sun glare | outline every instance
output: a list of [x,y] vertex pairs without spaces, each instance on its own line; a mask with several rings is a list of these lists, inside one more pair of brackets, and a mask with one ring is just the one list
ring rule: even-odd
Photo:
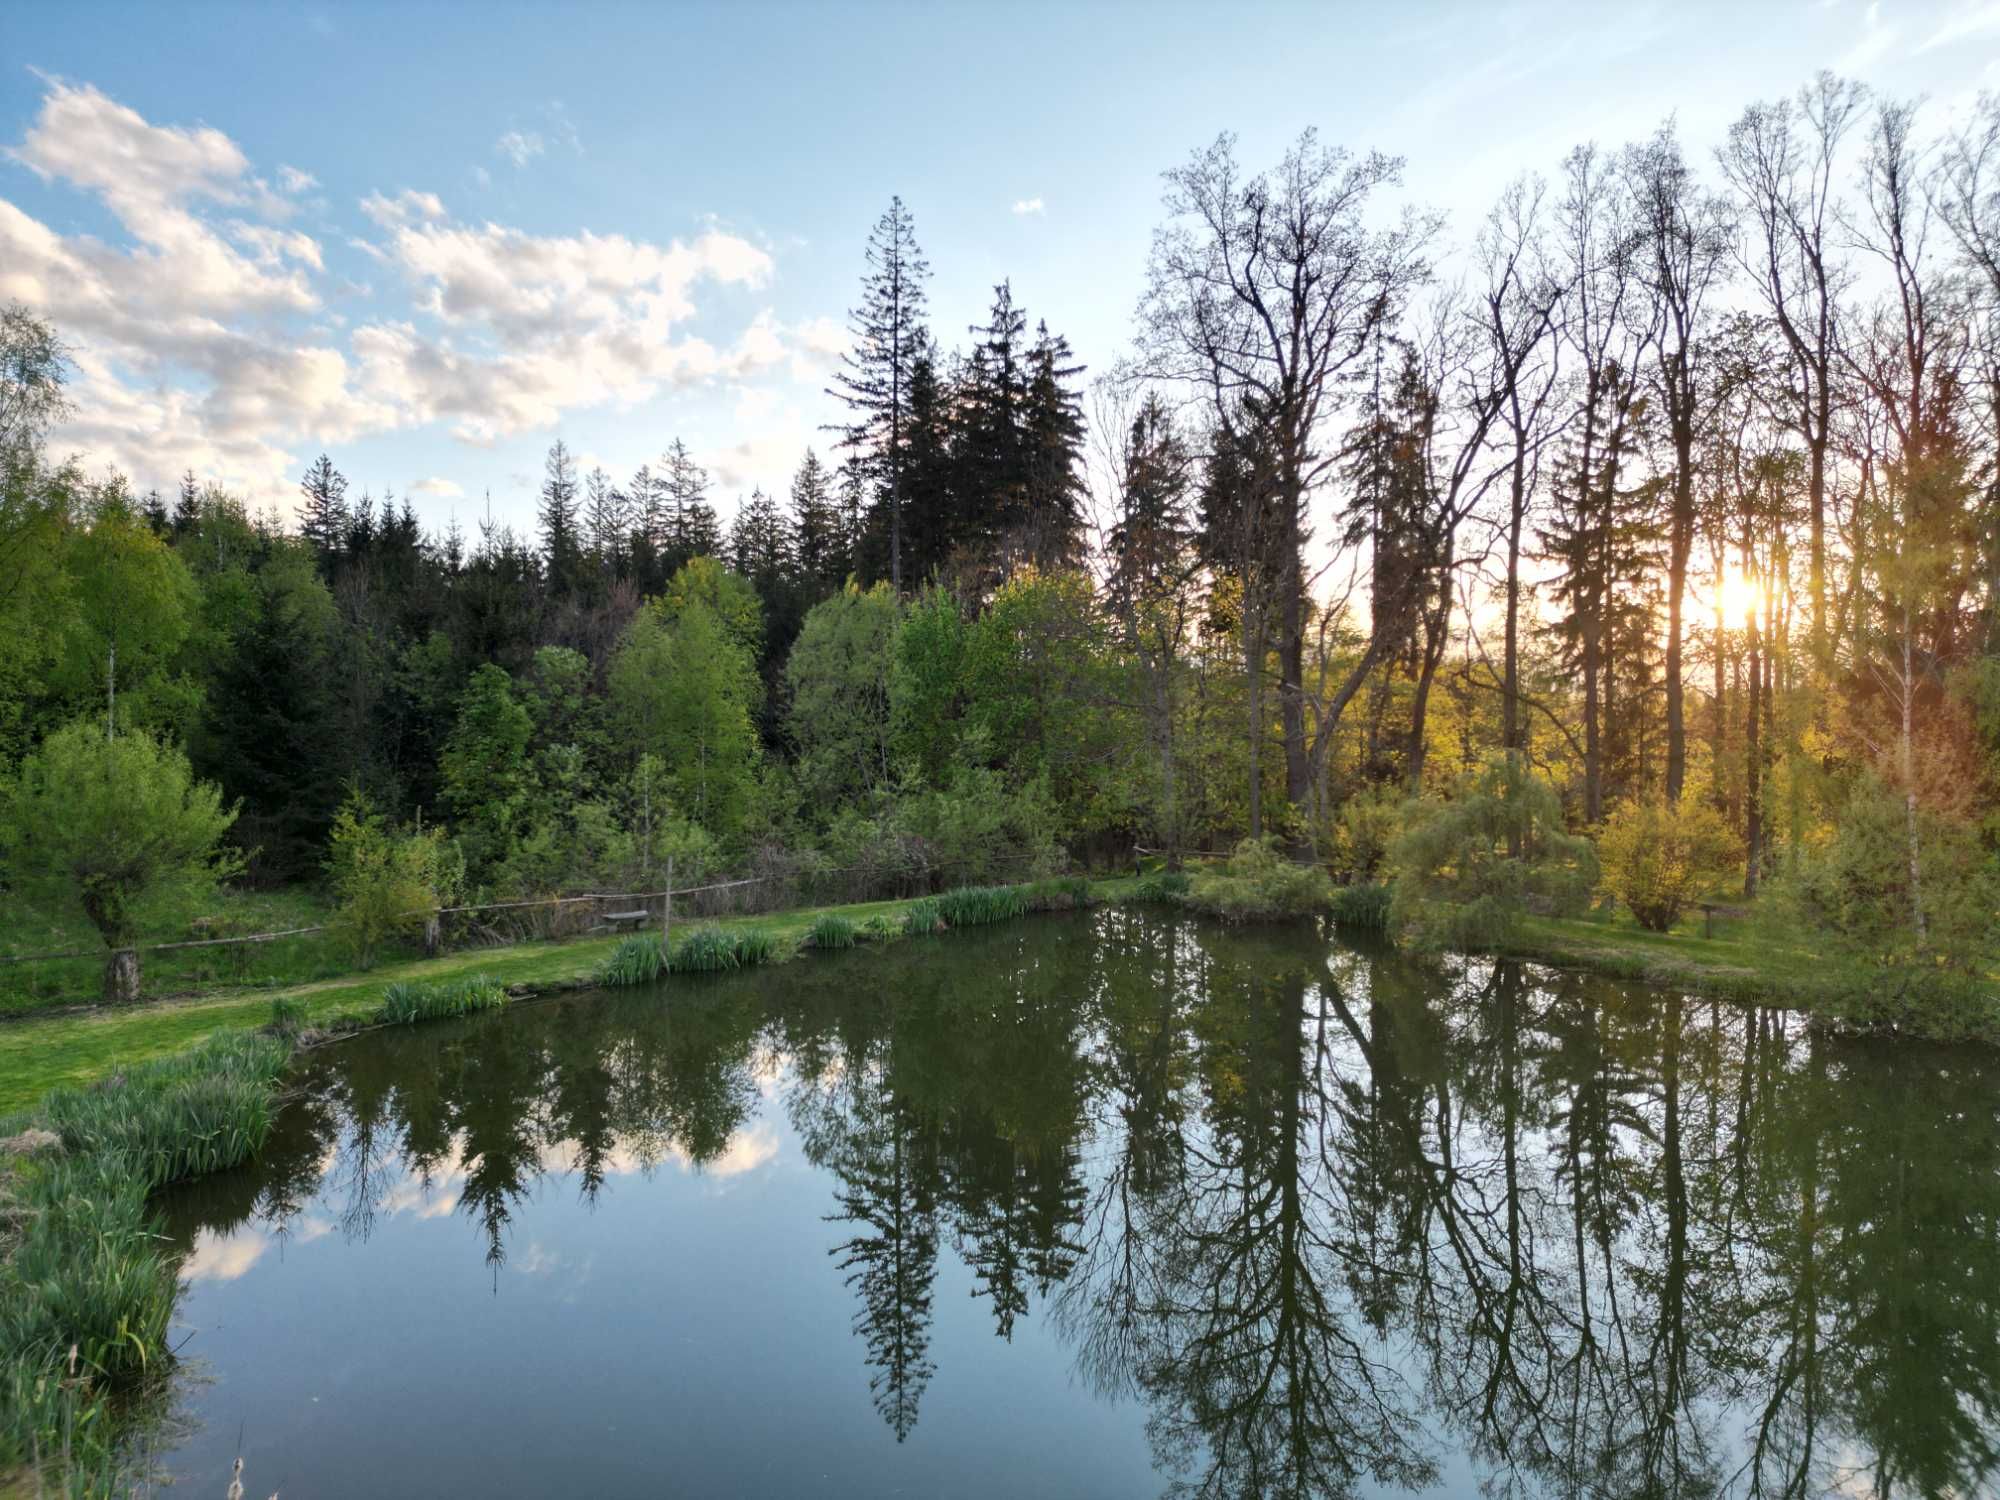
[[1724,619],[1732,621],[1747,621],[1760,605],[1762,596],[1760,585],[1755,576],[1736,569],[1731,569],[1725,573],[1721,581],[1718,599]]

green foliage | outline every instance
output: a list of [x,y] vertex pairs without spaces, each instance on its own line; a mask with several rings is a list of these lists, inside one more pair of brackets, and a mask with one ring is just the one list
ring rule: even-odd
[[1482,948],[1509,941],[1529,910],[1562,915],[1582,910],[1598,877],[1595,853],[1588,840],[1565,832],[1560,800],[1551,786],[1531,772],[1519,755],[1494,756],[1451,801],[1417,805],[1390,853],[1395,888],[1390,924],[1422,947]]
[[953,767],[944,786],[903,789],[894,802],[889,821],[893,831],[918,842],[925,860],[961,879],[973,880],[1036,873],[1062,864],[1062,853],[1057,837],[1058,817],[1045,781],[1038,778],[1010,788],[1002,772],[962,760]]
[[149,527],[122,489],[113,488],[96,496],[87,528],[75,539],[64,557],[75,607],[57,681],[76,700],[97,699],[101,716],[108,685],[133,698],[115,715],[118,727],[156,719],[143,711],[193,625],[198,594],[185,564]]
[[892,738],[898,759],[912,764],[923,779],[934,781],[944,776],[957,754],[965,664],[967,622],[955,598],[941,589],[927,589],[911,606],[898,631],[891,675]]
[[1723,880],[1741,858],[1741,850],[1716,809],[1707,800],[1686,795],[1676,807],[1659,798],[1621,803],[1607,820],[1597,842],[1602,888],[1624,903],[1642,927],[1658,933],[1670,930],[1691,901]]
[[1388,786],[1370,786],[1348,797],[1340,806],[1335,825],[1335,862],[1337,870],[1349,883],[1373,883],[1381,877],[1391,849],[1403,826],[1404,798]]
[[1336,887],[1331,909],[1335,922],[1341,926],[1357,928],[1385,929],[1389,926],[1394,887],[1384,882],[1365,882]]
[[377,947],[387,939],[421,930],[429,915],[455,895],[462,871],[460,857],[439,826],[417,832],[391,829],[362,792],[352,793],[335,820],[326,864],[336,908],[329,926],[351,948],[361,968],[372,967]]
[[761,691],[751,650],[732,635],[714,611],[698,597],[691,597],[672,613],[657,605],[641,610],[628,627],[609,670],[611,708],[624,748],[635,758],[648,753],[658,757],[672,810],[725,842],[737,835],[753,798],[760,747],[751,711]]
[[1202,870],[1192,879],[1185,900],[1194,909],[1232,921],[1257,921],[1304,917],[1324,912],[1333,900],[1332,883],[1322,868],[1292,862],[1281,855],[1271,839],[1243,840],[1223,867]]
[[806,945],[817,950],[845,949],[853,947],[856,941],[856,930],[853,922],[842,914],[827,912],[817,916],[807,934]]
[[297,1037],[306,1027],[306,1009],[299,1000],[283,996],[273,998],[271,1003],[268,1029],[277,1036],[289,1039]]
[[599,974],[600,983],[613,986],[630,986],[654,982],[665,971],[666,962],[659,939],[648,935],[635,935],[622,940]]
[[1018,886],[992,886],[988,887],[962,887],[942,893],[936,899],[938,913],[949,929],[994,923],[1019,917],[1029,909],[1026,888]]
[[443,793],[453,811],[470,872],[482,877],[512,851],[516,835],[526,817],[534,785],[527,754],[533,724],[528,709],[517,700],[510,677],[503,668],[489,663],[477,668],[460,698],[456,720],[440,764]]
[[[1864,777],[1850,793],[1827,844],[1807,852],[1791,877],[1773,882],[1764,920],[1794,934],[1803,929],[1850,979],[1837,983],[1836,967],[1830,965],[1827,1007],[1853,1024],[1907,1030],[1939,1038],[1994,1035],[2000,1027],[2000,985],[1993,976],[2000,954],[1993,913],[2000,910],[2000,870],[1975,831],[1919,809],[1916,822],[1921,885],[1912,892],[1907,808],[1895,790],[1874,777]],[[1915,922],[1919,894],[1925,923],[1921,935]]]
[[1093,903],[1088,879],[1081,876],[1061,876],[1029,883],[1022,888],[1028,910],[1039,912],[1083,910]]
[[101,728],[84,720],[54,732],[25,760],[0,809],[0,846],[9,880],[18,890],[45,894],[80,911],[96,929],[108,949],[121,949],[132,944],[143,916],[192,907],[241,863],[220,845],[235,816],[214,786],[196,781],[180,750],[141,732],[106,740]]
[[1172,905],[1184,905],[1194,879],[1186,871],[1154,871],[1141,878],[1133,890],[1132,899],[1139,902]]
[[904,913],[903,930],[908,935],[934,935],[945,930],[945,923],[940,902],[935,898],[921,898],[911,903]]
[[375,1016],[377,1022],[401,1025],[423,1021],[456,1018],[504,1006],[508,998],[504,986],[489,976],[473,975],[460,978],[427,982],[405,981],[390,984],[384,991],[382,1003]]
[[798,784],[808,812],[824,817],[893,779],[891,685],[901,611],[886,583],[864,591],[852,585],[815,605],[808,613],[784,668],[789,701],[785,726],[798,753]]

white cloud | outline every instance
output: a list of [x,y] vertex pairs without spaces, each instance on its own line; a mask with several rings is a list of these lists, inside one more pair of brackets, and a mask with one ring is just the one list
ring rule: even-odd
[[1038,196],[1033,198],[1014,200],[1010,211],[1016,216],[1039,216],[1045,213],[1044,200]]
[[420,480],[410,486],[410,493],[449,499],[462,497],[464,493],[463,487],[450,479],[438,476],[431,476]]
[[[52,79],[26,136],[0,158],[103,201],[122,235],[63,234],[0,196],[0,302],[20,300],[50,318],[76,349],[76,415],[57,438],[94,468],[121,467],[142,487],[167,483],[188,467],[259,502],[293,503],[297,469],[311,453],[369,434],[439,423],[475,445],[554,425],[579,406],[629,406],[687,384],[791,377],[817,380],[845,344],[844,330],[824,317],[789,327],[767,308],[735,333],[697,336],[689,326],[705,287],[763,288],[776,269],[769,251],[717,224],[663,244],[614,234],[536,235],[498,223],[459,221],[434,191],[371,191],[357,206],[372,231],[332,241],[398,273],[379,293],[329,267],[321,240],[278,222],[317,181],[305,169],[283,164],[268,187],[237,143],[212,126],[157,126],[93,88]],[[581,147],[555,105],[548,139]],[[454,482],[435,476],[416,487],[421,494],[458,495]]]
[[1963,4],[1928,38],[1914,50],[1919,54],[1944,46],[1995,33],[2000,33],[2000,3],[1992,3]]
[[495,143],[495,153],[508,157],[518,169],[526,167],[529,162],[545,153],[546,144],[539,132],[526,132],[511,130],[502,135]]

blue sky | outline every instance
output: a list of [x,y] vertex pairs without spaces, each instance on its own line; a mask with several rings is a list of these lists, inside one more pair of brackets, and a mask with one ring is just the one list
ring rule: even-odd
[[303,466],[324,447],[358,488],[412,495],[427,523],[475,519],[489,490],[496,517],[529,522],[543,453],[555,435],[620,479],[679,436],[714,470],[723,514],[755,483],[776,491],[837,409],[823,394],[860,274],[865,235],[893,192],[905,197],[932,267],[932,322],[942,342],[961,341],[1002,277],[1097,370],[1123,350],[1159,204],[1159,173],[1225,128],[1239,132],[1246,162],[1268,162],[1307,124],[1332,141],[1407,156],[1406,199],[1445,210],[1463,240],[1507,177],[1553,167],[1578,140],[1622,144],[1674,112],[1690,150],[1705,154],[1745,103],[1789,92],[1827,66],[1899,95],[1926,94],[1940,118],[2000,81],[2000,2],[1745,0],[1726,5],[1026,5],[112,6],[79,0],[0,12],[0,293],[53,316],[78,352],[78,412],[61,445],[166,489],[184,467],[287,509]]

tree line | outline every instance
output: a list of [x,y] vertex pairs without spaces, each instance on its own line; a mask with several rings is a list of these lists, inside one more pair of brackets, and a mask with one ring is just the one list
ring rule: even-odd
[[1637,910],[1677,912],[1679,891],[1779,887],[1787,917],[1877,956],[1973,974],[1986,959],[1999,800],[2000,101],[1933,130],[1919,107],[1823,74],[1792,96],[1746,108],[1712,154],[1691,155],[1670,124],[1627,146],[1584,145],[1504,185],[1469,235],[1400,202],[1401,160],[1327,145],[1309,130],[1268,169],[1246,166],[1227,135],[1168,172],[1128,354],[1094,380],[1004,282],[956,349],[936,339],[914,216],[896,199],[870,235],[828,454],[805,453],[784,498],[753,491],[724,526],[709,477],[680,440],[622,481],[550,447],[534,530],[424,531],[407,501],[359,495],[328,455],[305,472],[295,527],[189,475],[171,501],[50,455],[45,435],[63,410],[61,339],[23,309],[7,313],[0,754],[19,767],[76,719],[170,743],[239,810],[230,834],[256,880],[315,878],[344,802],[398,825],[446,824],[469,890],[535,892],[649,867],[669,845],[698,862],[898,864],[991,845],[1032,861],[1273,841],[1354,881],[1400,876],[1469,904],[1520,887],[1548,824],[1605,838],[1606,880]]

